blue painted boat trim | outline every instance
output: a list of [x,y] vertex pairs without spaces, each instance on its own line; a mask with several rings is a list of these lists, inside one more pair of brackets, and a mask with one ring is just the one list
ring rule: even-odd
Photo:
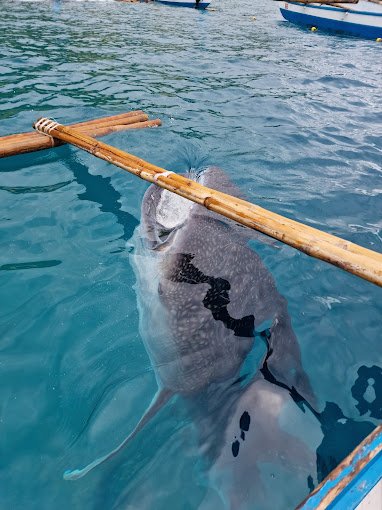
[[196,2],[174,2],[170,0],[155,0],[166,5],[195,8],[207,8],[210,2],[199,2],[199,4],[196,4]]
[[373,461],[369,463],[365,469],[361,472],[359,476],[355,478],[351,484],[336,498],[332,504],[327,507],[327,510],[355,509],[361,502],[364,498],[382,478],[382,451]]
[[314,16],[307,14],[299,13],[280,8],[281,13],[285,19],[299,25],[311,27],[314,26],[321,29],[339,33],[348,34],[363,37],[369,39],[376,39],[382,36],[382,28],[348,22],[329,19],[322,17]]
[[[346,7],[343,9],[336,7],[324,5],[319,5],[313,6],[315,5],[304,4],[304,7],[312,9],[326,10],[343,12],[346,11]],[[365,11],[356,10],[352,8],[350,12],[350,10],[348,12],[352,14],[358,14],[370,16],[382,16],[382,10],[379,14],[379,12]],[[292,1],[288,2],[288,3],[299,6],[301,6],[301,3],[297,3]],[[338,0],[339,4],[341,0]]]
[[298,508],[300,510],[314,510],[321,504],[325,498],[329,498],[330,493],[339,494],[326,506],[326,510],[352,510],[361,502],[370,491],[382,478],[382,427],[377,427],[367,439],[359,445],[353,453],[342,462],[338,468],[331,473],[318,489],[301,504]]

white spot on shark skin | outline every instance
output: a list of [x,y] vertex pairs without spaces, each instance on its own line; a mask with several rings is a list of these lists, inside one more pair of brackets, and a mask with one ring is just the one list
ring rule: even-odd
[[160,200],[157,207],[156,216],[157,221],[164,227],[167,229],[172,229],[184,223],[188,217],[193,204],[192,202],[182,197],[167,190],[163,190]]

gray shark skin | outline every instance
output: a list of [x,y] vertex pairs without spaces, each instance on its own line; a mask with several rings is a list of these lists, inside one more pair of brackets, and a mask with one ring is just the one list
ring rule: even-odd
[[[269,510],[293,508],[309,493],[308,478],[312,483],[317,483],[316,455],[313,443],[317,448],[322,438],[319,421],[305,404],[297,405],[287,389],[274,384],[257,374],[254,378],[244,385],[237,384],[225,389],[224,398],[214,398],[215,405],[213,409],[204,405],[193,406],[193,419],[196,424],[199,440],[199,452],[208,460],[204,475],[208,489],[203,500],[198,507],[199,510],[229,509],[240,510]],[[297,436],[302,430],[309,430],[310,445]],[[203,403],[212,402],[211,394]]]
[[[254,236],[253,232],[231,221],[156,186],[151,186],[145,194],[142,205],[142,217],[134,263],[137,280],[137,293],[140,312],[141,334],[157,375],[159,387],[178,393],[188,394],[203,389],[213,382],[226,381],[236,377],[243,361],[253,345],[254,334],[266,321],[272,323],[268,337],[269,349],[273,352],[268,361],[268,366],[275,378],[289,386],[298,389],[301,395],[308,397],[310,393],[309,383],[302,369],[298,343],[291,326],[285,299],[278,293],[273,278],[256,253],[246,245]],[[239,192],[220,169],[210,166],[199,179],[203,185],[237,196]]]
[[[293,390],[307,400],[312,397],[309,382],[302,368],[298,343],[292,328],[285,299],[278,293],[273,278],[256,253],[248,247],[248,241],[257,234],[202,207],[152,184],[143,197],[141,223],[134,235],[131,261],[136,275],[136,289],[140,321],[140,333],[157,378],[158,392],[150,406],[135,428],[123,442],[109,454],[98,459],[83,469],[65,472],[64,479],[77,479],[121,450],[163,406],[175,394],[194,399],[213,386],[229,387],[239,376],[243,363],[259,335],[267,344],[267,369],[278,383]],[[199,177],[199,181],[204,185],[235,196],[239,195],[237,188],[232,184],[222,170],[210,166]]]

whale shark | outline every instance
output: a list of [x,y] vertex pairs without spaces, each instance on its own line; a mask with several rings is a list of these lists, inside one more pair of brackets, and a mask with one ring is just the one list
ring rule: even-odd
[[[71,480],[79,478],[117,453],[128,444],[174,395],[196,402],[212,388],[219,388],[219,395],[240,380],[243,365],[256,342],[264,342],[266,349],[264,360],[268,381],[277,381],[278,387],[287,388],[296,401],[303,399],[310,402],[313,397],[309,381],[302,367],[300,350],[288,313],[286,300],[277,290],[274,279],[257,254],[248,244],[251,239],[263,236],[154,184],[147,189],[142,202],[141,221],[134,234],[132,241],[131,263],[135,272],[140,334],[156,377],[158,390],[151,403],[133,430],[115,449],[83,468],[64,472],[64,478]],[[216,167],[209,167],[191,176],[204,185],[240,198],[241,193],[222,170]]]

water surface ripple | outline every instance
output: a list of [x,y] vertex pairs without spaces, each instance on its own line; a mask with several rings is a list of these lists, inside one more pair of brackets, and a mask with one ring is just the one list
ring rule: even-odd
[[[213,0],[214,12],[167,8],[158,4],[131,4],[109,1],[0,1],[0,136],[29,130],[33,121],[43,115],[68,123],[139,108],[164,121],[160,129],[111,134],[106,141],[175,172],[210,164],[220,165],[252,202],[382,252],[381,97],[380,63],[382,46],[371,41],[314,34],[280,21],[276,2]],[[140,220],[140,203],[147,184],[74,148],[64,146],[53,150],[0,160],[1,245],[0,256],[0,508],[21,509],[197,509],[230,508],[240,488],[227,473],[218,473],[198,447],[197,428],[181,399],[174,400],[120,456],[75,484],[61,480],[64,469],[83,465],[115,446],[134,426],[156,391],[155,377],[138,331],[138,310],[133,287],[135,280],[129,261],[129,241]],[[291,460],[269,447],[269,459],[258,463],[259,492],[248,494],[244,509],[293,509],[325,473],[339,461],[382,417],[361,408],[381,399],[381,292],[372,285],[287,247],[252,242],[286,299],[306,370],[316,396],[321,422],[292,403],[277,416],[280,429],[303,444]],[[241,449],[249,448],[262,417],[253,415]],[[230,488],[228,497],[220,488],[223,483]],[[229,450],[234,438],[225,438]],[[245,459],[241,453],[231,462]]]

